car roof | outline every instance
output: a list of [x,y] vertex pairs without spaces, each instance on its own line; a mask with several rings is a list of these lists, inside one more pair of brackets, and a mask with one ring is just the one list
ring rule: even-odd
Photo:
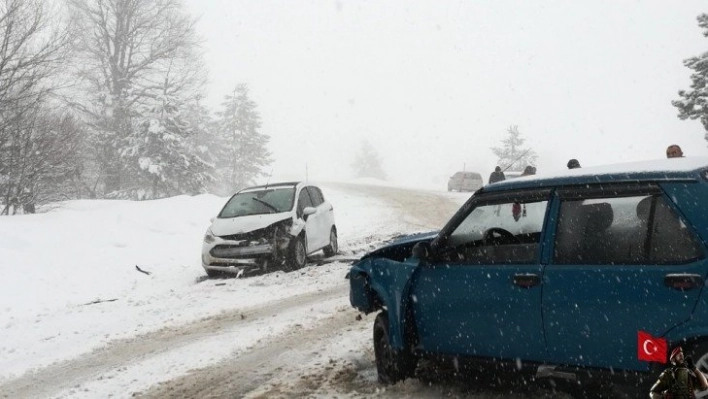
[[253,186],[241,189],[239,192],[254,190],[260,189],[273,188],[295,187],[301,183],[303,183],[299,181],[295,181],[297,182],[284,182],[270,183],[266,185]]
[[708,171],[708,157],[684,157],[682,158],[675,158],[623,163],[590,167],[586,167],[538,174],[529,176],[523,176],[483,186],[482,192],[495,192],[519,189],[593,184],[604,183],[619,183],[661,181],[695,181],[701,177],[701,173]]

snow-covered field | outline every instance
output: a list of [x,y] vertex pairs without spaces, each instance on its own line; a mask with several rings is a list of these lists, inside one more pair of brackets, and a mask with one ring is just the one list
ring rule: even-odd
[[[332,309],[346,307],[347,282],[344,277],[349,267],[348,262],[336,262],[318,266],[313,264],[293,273],[278,272],[245,279],[206,279],[200,264],[201,240],[210,220],[221,208],[227,199],[210,195],[199,195],[140,202],[100,200],[71,201],[57,205],[43,213],[0,218],[0,384],[19,377],[28,371],[86,354],[97,348],[160,330],[217,316],[235,308],[252,309],[267,303],[317,292],[342,292],[315,308],[299,309],[269,321],[242,328],[239,337],[228,336],[229,331],[217,331],[209,338],[128,367],[110,383],[103,382],[100,388],[73,390],[67,396],[104,397],[120,392],[125,393],[127,384],[134,391],[185,373],[189,370],[217,362],[237,350],[274,334],[295,323],[304,327],[332,313]],[[336,221],[339,229],[341,254],[356,257],[394,235],[422,230],[421,225],[380,199],[323,185],[325,196],[334,204]],[[470,194],[441,192],[436,194],[462,203]],[[332,351],[347,350],[340,345]],[[135,266],[150,273],[140,273]]]

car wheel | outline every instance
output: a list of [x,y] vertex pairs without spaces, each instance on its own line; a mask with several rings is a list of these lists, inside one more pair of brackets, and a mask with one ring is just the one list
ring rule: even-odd
[[393,384],[409,377],[413,376],[417,362],[417,358],[411,353],[407,351],[399,351],[395,350],[390,346],[389,323],[387,312],[380,312],[375,319],[373,334],[376,366],[378,375],[378,382],[385,384]]
[[330,232],[330,244],[326,247],[323,250],[324,254],[326,257],[330,257],[336,255],[338,251],[338,245],[336,229],[333,226]]
[[286,267],[290,270],[296,270],[301,268],[305,266],[307,257],[307,253],[305,243],[303,239],[298,236],[291,239],[286,260]]

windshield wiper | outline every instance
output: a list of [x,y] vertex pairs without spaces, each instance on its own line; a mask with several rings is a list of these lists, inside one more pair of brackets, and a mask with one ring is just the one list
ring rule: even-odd
[[255,197],[252,197],[253,200],[263,204],[274,211],[276,213],[280,212],[279,211],[276,207],[272,205],[267,202]]

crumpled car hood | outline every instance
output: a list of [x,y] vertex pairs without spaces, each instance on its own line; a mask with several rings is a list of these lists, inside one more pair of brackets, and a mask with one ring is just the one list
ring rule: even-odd
[[231,235],[245,233],[267,227],[274,223],[290,218],[291,214],[287,211],[282,213],[243,216],[224,219],[216,218],[210,228],[213,234],[217,236]]
[[[428,232],[418,233],[396,237],[395,239],[381,247],[367,254],[363,257],[361,259],[380,256],[385,256],[384,254],[397,251],[399,248],[406,247],[404,248],[412,247],[415,243],[423,241],[430,241],[438,235],[439,231]],[[408,248],[403,251],[407,253]]]

